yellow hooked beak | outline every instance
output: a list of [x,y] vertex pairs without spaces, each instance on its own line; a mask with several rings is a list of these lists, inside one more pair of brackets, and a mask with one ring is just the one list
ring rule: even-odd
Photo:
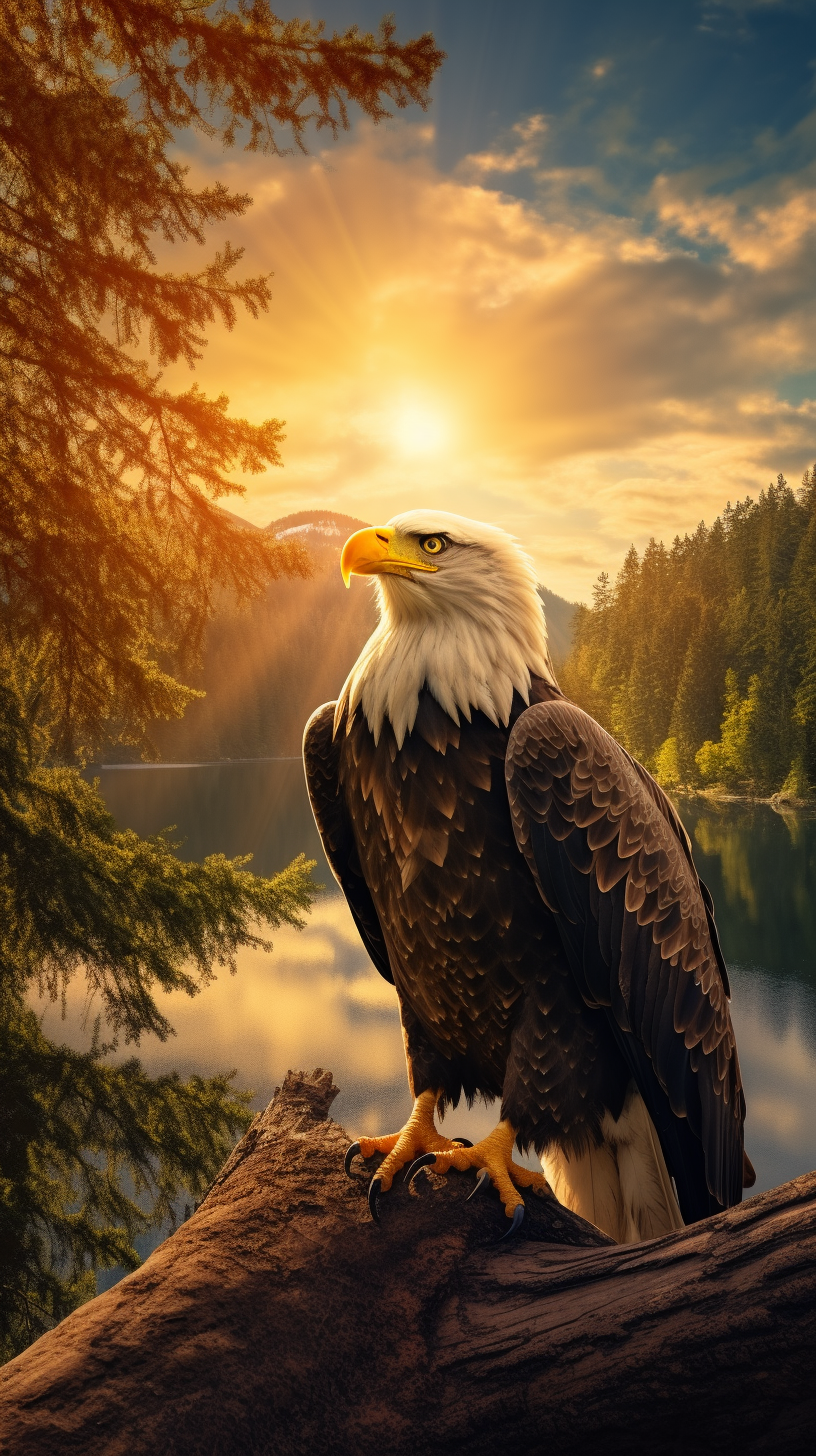
[[419,546],[413,539],[399,536],[396,531],[389,527],[375,528],[363,528],[350,537],[344,546],[341,555],[341,571],[345,585],[349,588],[351,574],[364,575],[393,574],[410,578],[415,571],[435,572],[438,568],[422,559]]

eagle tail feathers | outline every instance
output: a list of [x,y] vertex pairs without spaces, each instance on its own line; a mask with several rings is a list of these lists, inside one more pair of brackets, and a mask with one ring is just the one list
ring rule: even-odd
[[602,1142],[581,1151],[570,1153],[554,1145],[544,1151],[541,1160],[547,1180],[561,1203],[621,1243],[638,1243],[685,1227],[655,1130],[641,1095],[631,1083],[620,1117],[616,1120],[607,1112],[602,1123]]

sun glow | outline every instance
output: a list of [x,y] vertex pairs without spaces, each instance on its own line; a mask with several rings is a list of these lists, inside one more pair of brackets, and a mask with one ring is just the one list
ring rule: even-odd
[[410,403],[402,405],[396,413],[394,429],[396,443],[403,453],[412,455],[438,453],[447,443],[449,432],[443,419],[435,410],[423,404]]

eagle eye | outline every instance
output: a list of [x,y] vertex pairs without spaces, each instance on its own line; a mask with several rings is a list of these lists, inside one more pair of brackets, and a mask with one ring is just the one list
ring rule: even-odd
[[443,537],[434,535],[420,539],[420,546],[423,551],[430,555],[434,555],[439,554],[446,549],[447,544]]

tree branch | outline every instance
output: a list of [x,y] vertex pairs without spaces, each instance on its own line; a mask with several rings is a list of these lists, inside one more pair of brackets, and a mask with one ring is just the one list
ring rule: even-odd
[[204,1451],[224,1456],[329,1456],[531,1453],[705,1453],[791,1453],[810,1451],[816,1403],[811,1389],[816,1333],[816,1174],[808,1175],[675,1235],[637,1246],[618,1246],[549,1199],[533,1203],[526,1238],[497,1244],[506,1224],[495,1195],[466,1202],[474,1176],[432,1177],[411,1195],[401,1182],[382,1202],[382,1227],[370,1222],[364,1196],[371,1167],[346,1180],[341,1166],[348,1135],[326,1115],[336,1090],[329,1073],[293,1073],[233,1153],[195,1214],[132,1275],[79,1310],[0,1373],[0,1419],[7,1452],[199,1456]]

